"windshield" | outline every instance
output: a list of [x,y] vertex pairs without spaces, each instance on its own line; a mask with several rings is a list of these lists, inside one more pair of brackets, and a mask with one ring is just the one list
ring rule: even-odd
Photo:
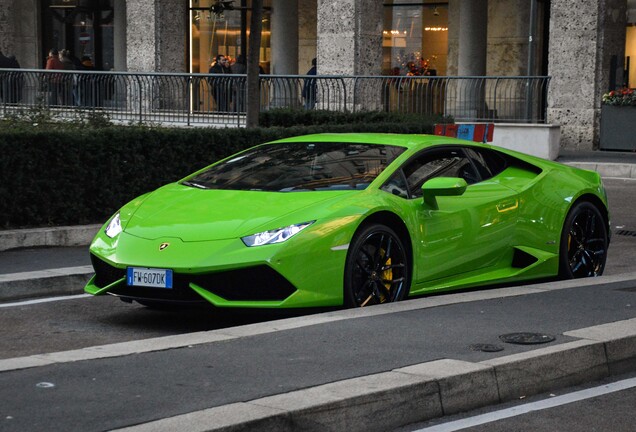
[[361,190],[366,188],[391,162],[406,149],[394,146],[350,143],[285,143],[263,145],[219,164],[215,165],[196,175],[183,181],[184,185],[205,189],[246,190],[287,192],[294,191],[333,190]]

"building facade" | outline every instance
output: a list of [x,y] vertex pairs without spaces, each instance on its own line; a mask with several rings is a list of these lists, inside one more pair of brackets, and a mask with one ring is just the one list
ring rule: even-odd
[[[572,149],[593,149],[598,147],[602,93],[623,85],[636,86],[636,53],[636,0],[316,0],[265,0],[260,58],[264,72],[279,75],[305,74],[316,57],[319,75],[372,75],[506,76],[551,75],[548,99],[548,122],[562,125],[562,146]],[[224,54],[237,61],[247,51],[251,0],[234,0],[226,10],[211,9],[219,2],[209,0],[0,0],[0,49],[7,55],[15,55],[23,68],[43,68],[50,48],[69,48],[77,58],[88,58],[98,70],[141,72],[176,72],[207,73],[216,54]]]

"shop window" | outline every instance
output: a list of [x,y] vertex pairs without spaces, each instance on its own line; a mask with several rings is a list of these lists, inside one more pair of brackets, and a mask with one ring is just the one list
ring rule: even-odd
[[625,84],[631,88],[636,88],[636,24],[629,24],[626,29],[625,65]]
[[113,27],[114,9],[113,0],[42,0],[41,4],[43,57],[40,62],[43,67],[46,62],[46,57],[51,48],[70,50],[75,61],[88,60],[96,70],[112,70],[114,66],[114,36]]
[[385,75],[446,75],[446,70],[448,43],[448,2],[426,2],[410,0],[389,0],[384,3],[383,58],[382,70]]
[[[240,54],[247,55],[249,36],[249,24],[251,16],[250,7],[252,1],[233,1],[231,10],[225,10],[219,14],[211,12],[211,5],[218,3],[214,0],[190,0],[190,21],[191,25],[190,40],[190,72],[195,73],[208,73],[216,55],[222,54],[229,58],[231,65]],[[271,56],[270,47],[270,1],[264,1],[263,22],[260,52],[260,63],[265,73],[269,73],[269,68]]]

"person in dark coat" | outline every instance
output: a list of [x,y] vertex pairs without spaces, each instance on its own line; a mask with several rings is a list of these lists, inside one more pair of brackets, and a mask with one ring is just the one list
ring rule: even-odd
[[[232,79],[234,83],[233,89],[235,93],[236,100],[235,101],[235,112],[245,112],[246,108],[245,104],[246,94],[246,77],[236,77]],[[246,63],[245,58],[241,53],[230,67],[232,74],[239,75],[245,75],[247,71]]]
[[[218,112],[229,112],[231,105],[231,78],[222,76],[220,77],[211,77],[209,80],[212,95],[215,100]],[[214,63],[209,70],[209,74],[220,75],[228,75],[232,73],[229,64],[228,60],[223,54],[217,55]]]
[[11,68],[10,64],[11,64],[9,57],[5,56],[1,49],[0,51],[0,68]]
[[[316,79],[305,79],[302,92],[302,95],[305,101],[304,105],[306,110],[307,109],[309,110],[314,109],[316,103],[317,91],[317,84]],[[312,61],[312,66],[306,74],[307,75],[317,75],[317,61],[315,57]]]
[[[8,79],[8,75],[4,73],[0,72],[0,99],[4,101],[5,95],[5,90],[7,87]],[[10,68],[10,62],[9,58],[5,56],[0,49],[0,69],[5,69]]]
[[[5,72],[0,74],[0,100],[15,104],[21,100],[23,81],[23,75],[19,72]],[[3,52],[0,49],[0,69],[19,69],[20,65],[15,56],[5,56]]]

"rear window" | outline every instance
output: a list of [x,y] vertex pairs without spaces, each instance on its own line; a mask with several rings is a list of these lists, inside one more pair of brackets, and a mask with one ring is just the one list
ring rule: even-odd
[[210,167],[204,171],[183,181],[184,185],[205,189],[246,190],[287,192],[296,191],[351,190],[361,190],[366,188],[394,159],[404,152],[405,148],[394,146],[351,143],[297,143],[269,144],[257,147],[228,160]]

